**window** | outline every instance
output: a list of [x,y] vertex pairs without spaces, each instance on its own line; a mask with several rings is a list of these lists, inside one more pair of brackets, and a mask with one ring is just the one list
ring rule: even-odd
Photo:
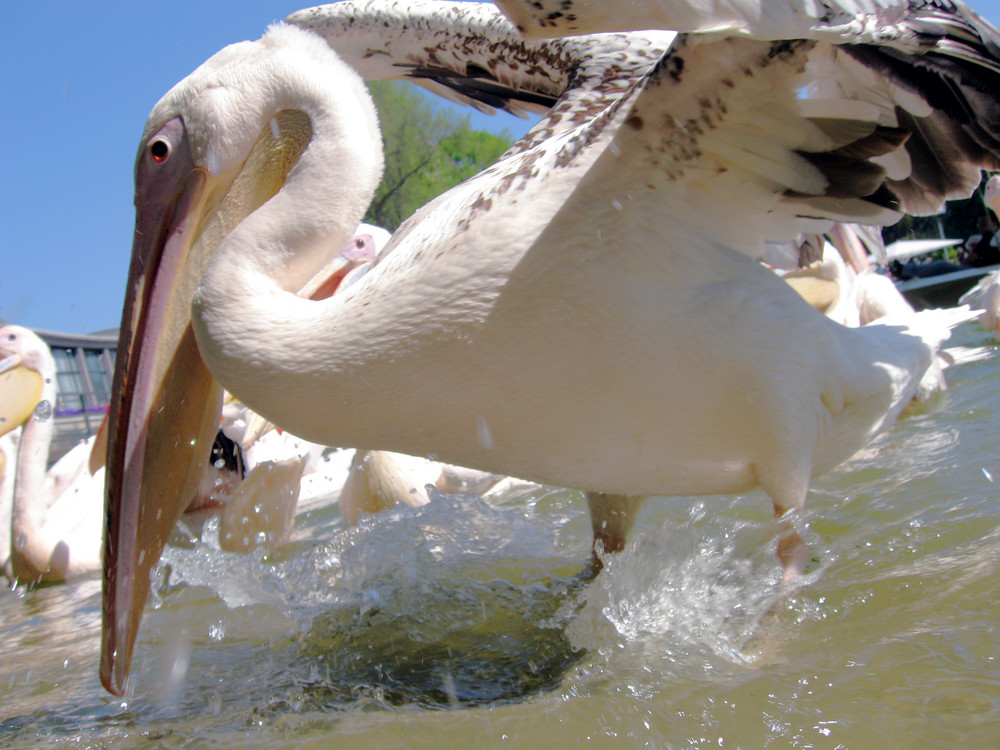
[[105,406],[110,400],[111,384],[109,375],[104,366],[103,350],[84,349],[84,355],[97,406]]
[[57,413],[77,413],[85,408],[83,397],[85,391],[84,382],[78,367],[75,350],[64,348],[53,348],[52,353],[55,360],[56,368],[58,395],[56,407]]

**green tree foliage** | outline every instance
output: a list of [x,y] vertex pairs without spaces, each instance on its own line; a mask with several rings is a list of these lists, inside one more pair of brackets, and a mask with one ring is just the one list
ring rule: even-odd
[[499,134],[472,129],[468,116],[456,115],[447,110],[435,108],[427,97],[410,84],[389,81],[371,82],[370,90],[378,110],[385,155],[385,174],[365,217],[365,221],[393,231],[417,209],[433,198],[490,165],[507,149],[514,139],[506,130]]

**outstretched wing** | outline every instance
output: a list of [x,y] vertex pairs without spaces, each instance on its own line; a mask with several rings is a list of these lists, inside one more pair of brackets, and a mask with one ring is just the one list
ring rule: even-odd
[[522,152],[558,133],[588,121],[619,98],[660,60],[676,36],[675,32],[655,31],[632,34],[610,34],[562,40],[525,41],[495,6],[481,3],[380,0],[357,0],[297,11],[285,21],[320,34],[365,80],[407,80],[445,98],[490,114],[499,109],[519,116],[531,112],[543,115],[542,120],[513,151]]
[[[599,34],[546,41],[526,41],[491,8],[475,3],[365,1],[340,3],[297,13],[288,20],[315,30],[366,78],[406,78],[465,103],[511,109],[552,104],[540,123],[491,168],[428,205],[393,238],[396,246],[417,222],[440,231],[439,220],[459,230],[480,219],[499,220],[505,202],[518,201],[518,219],[529,245],[553,222],[573,216],[609,237],[637,222],[656,225],[648,234],[658,243],[664,233],[715,243],[758,257],[767,241],[789,241],[803,232],[824,231],[832,221],[890,224],[901,212],[935,212],[945,199],[967,196],[979,183],[979,168],[1000,168],[1000,118],[992,91],[1000,90],[995,30],[957,4],[901,3],[866,14],[843,1],[835,5],[809,2],[805,13],[794,0],[775,4],[728,2],[729,16],[697,6],[650,0],[639,7],[686,11],[692,29],[716,32],[681,36],[655,31]],[[777,40],[752,38],[764,28],[789,32]],[[611,216],[588,207],[588,202],[616,206]],[[581,11],[615,6],[558,3]]]
[[799,38],[823,38],[836,44],[853,38],[853,43],[899,43],[901,49],[913,50],[914,46],[962,49],[974,58],[984,59],[975,49],[996,31],[992,26],[962,3],[955,0],[495,0],[495,4],[513,21],[522,35],[532,39],[652,28],[671,29],[683,32],[714,33],[768,40]]
[[822,90],[840,86],[850,98],[888,100],[896,104],[889,120],[910,133],[906,149],[911,161],[905,178],[890,174],[888,185],[909,214],[937,213],[945,199],[967,197],[979,183],[979,168],[1000,168],[1000,31],[961,3],[947,0],[762,0],[582,0],[496,0],[498,4],[527,37],[631,30],[651,27],[770,40],[808,39],[828,45],[827,60],[810,85]]

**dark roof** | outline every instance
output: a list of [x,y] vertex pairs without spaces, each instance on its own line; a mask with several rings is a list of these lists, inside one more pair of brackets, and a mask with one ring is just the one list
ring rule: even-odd
[[110,329],[90,334],[74,334],[35,329],[31,329],[51,347],[72,348],[81,347],[95,349],[116,349],[118,341],[118,329]]

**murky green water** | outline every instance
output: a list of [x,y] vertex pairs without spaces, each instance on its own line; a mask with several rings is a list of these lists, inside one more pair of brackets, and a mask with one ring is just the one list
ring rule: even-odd
[[[805,521],[814,559],[804,583],[781,600],[766,496],[655,500],[647,504],[630,547],[594,582],[583,585],[573,580],[588,552],[589,527],[582,495],[548,490],[508,497],[498,506],[442,496],[422,509],[399,509],[349,532],[334,507],[299,515],[297,541],[270,559],[225,555],[206,542],[184,541],[170,548],[136,648],[131,694],[123,702],[105,694],[98,681],[99,582],[96,577],[61,586],[0,592],[0,747],[96,747],[520,747],[789,748],[992,748],[1000,742],[1000,350],[988,360],[949,370],[950,392],[902,421],[854,459],[814,484]],[[987,335],[972,325],[958,330],[951,344],[988,344]]]

